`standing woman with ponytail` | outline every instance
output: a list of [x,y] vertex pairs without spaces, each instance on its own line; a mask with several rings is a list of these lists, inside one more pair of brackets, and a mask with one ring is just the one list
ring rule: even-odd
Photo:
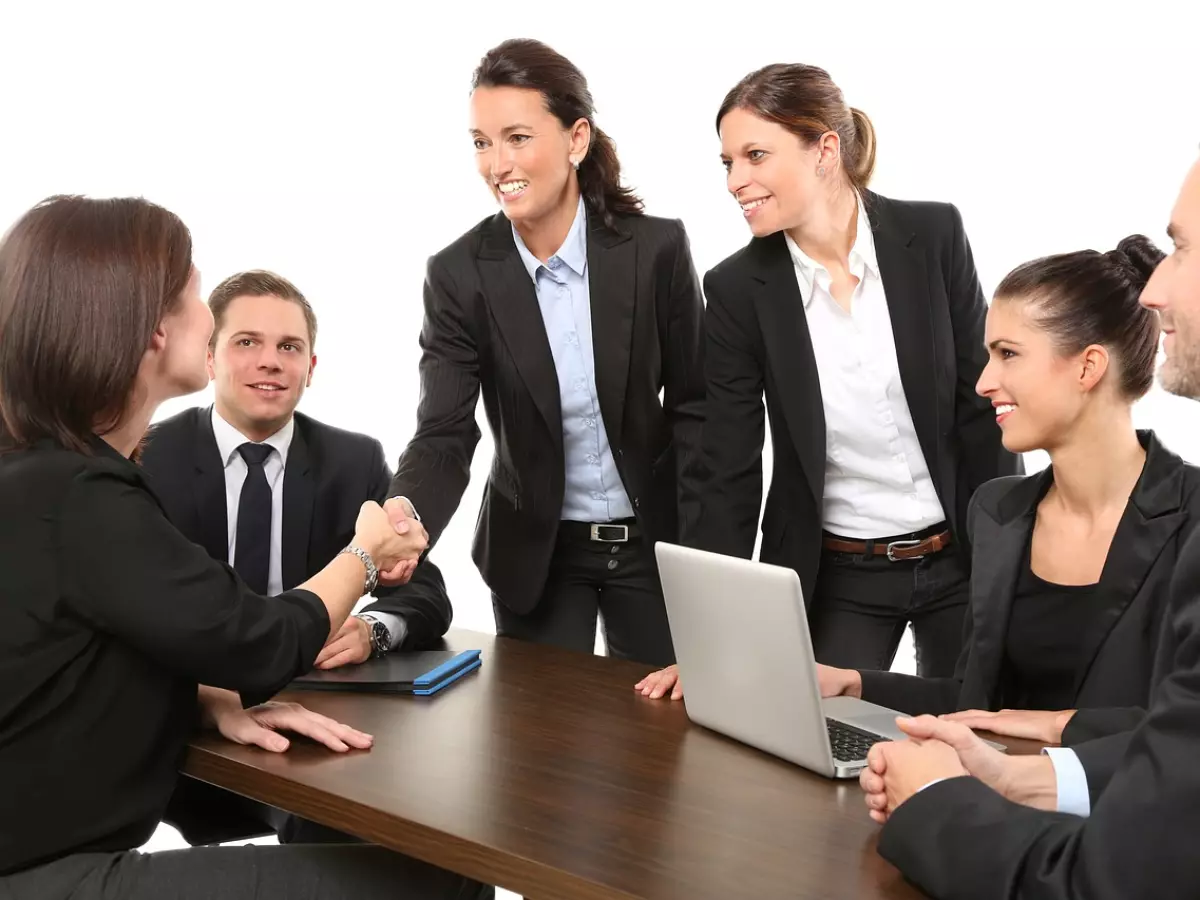
[[592,652],[599,615],[610,655],[666,666],[674,656],[653,553],[655,540],[675,541],[699,511],[698,470],[704,391],[702,352],[703,302],[683,226],[677,221],[645,216],[639,199],[622,183],[614,143],[594,124],[592,99],[583,75],[571,62],[537,40],[509,40],[487,52],[473,76],[470,131],[480,174],[502,209],[431,258],[427,269],[417,432],[401,456],[391,492],[407,499],[435,542],[460,504],[480,434],[474,413],[481,392],[496,451],[478,520],[473,556],[491,590],[498,634]]
[[[811,65],[775,64],[751,73],[728,93],[716,117],[728,187],[753,235],[750,243],[706,274],[707,410],[703,457],[708,472],[698,546],[747,559],[754,550],[763,489],[764,397],[772,434],[773,472],[762,522],[761,561],[794,568],[801,579],[817,661],[842,668],[888,669],[907,624],[912,622],[920,674],[949,677],[959,655],[971,557],[964,533],[965,508],[976,488],[994,477],[1021,472],[1020,459],[1003,448],[992,403],[974,391],[987,357],[983,341],[986,307],[960,214],[951,204],[892,200],[867,190],[875,161],[875,133],[865,113],[848,107],[827,72]],[[673,669],[650,676],[638,686],[650,696],[682,696]]]

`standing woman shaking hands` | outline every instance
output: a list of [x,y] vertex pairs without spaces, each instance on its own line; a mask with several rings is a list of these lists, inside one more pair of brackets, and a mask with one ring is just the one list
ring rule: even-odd
[[469,130],[479,173],[501,209],[430,259],[424,291],[420,400],[416,433],[400,458],[391,492],[409,499],[435,542],[460,504],[480,434],[474,413],[481,394],[496,450],[475,532],[474,559],[491,591],[498,634],[592,652],[599,616],[611,655],[656,665],[672,663],[674,656],[652,548],[656,540],[675,541],[698,512],[697,470],[704,395],[702,356],[703,303],[682,223],[643,215],[641,202],[622,182],[614,144],[594,123],[592,98],[582,73],[568,60],[537,40],[509,40],[486,53],[473,77]]
[[[705,278],[707,415],[703,459],[709,471],[697,544],[705,549],[747,558],[753,554],[763,489],[762,452],[768,411],[775,462],[762,523],[761,560],[796,569],[804,589],[817,661],[850,668],[850,661],[887,670],[907,624],[912,622],[920,673],[950,675],[960,652],[970,556],[963,529],[965,510],[975,488],[994,477],[1021,472],[1020,460],[1003,448],[992,405],[974,392],[987,356],[982,340],[986,307],[959,212],[951,204],[892,200],[867,190],[875,160],[875,135],[866,114],[848,107],[827,72],[809,65],[775,64],[753,72],[730,91],[716,116],[728,186],[754,236],[748,245],[712,269]],[[651,675],[639,687],[650,696],[681,695],[673,669]]]

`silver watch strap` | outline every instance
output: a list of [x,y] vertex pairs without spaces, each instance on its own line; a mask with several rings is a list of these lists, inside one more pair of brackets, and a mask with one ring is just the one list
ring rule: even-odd
[[358,557],[363,563],[367,571],[363,593],[368,594],[376,588],[378,581],[378,570],[370,554],[361,548],[351,543],[339,553],[349,553]]

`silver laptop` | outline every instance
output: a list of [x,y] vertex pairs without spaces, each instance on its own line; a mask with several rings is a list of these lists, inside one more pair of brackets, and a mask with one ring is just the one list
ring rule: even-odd
[[799,577],[790,569],[659,542],[655,548],[688,717],[694,722],[831,778],[854,778],[866,765],[866,750],[878,741],[906,738],[894,723],[899,713],[852,697],[821,698]]

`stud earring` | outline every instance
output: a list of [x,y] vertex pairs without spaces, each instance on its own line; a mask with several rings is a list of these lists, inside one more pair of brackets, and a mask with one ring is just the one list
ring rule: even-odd
[[822,166],[817,168],[817,173],[818,177],[825,177],[825,168],[826,167]]
[[571,159],[571,163],[573,167],[576,171],[579,169],[580,161],[577,159]]

